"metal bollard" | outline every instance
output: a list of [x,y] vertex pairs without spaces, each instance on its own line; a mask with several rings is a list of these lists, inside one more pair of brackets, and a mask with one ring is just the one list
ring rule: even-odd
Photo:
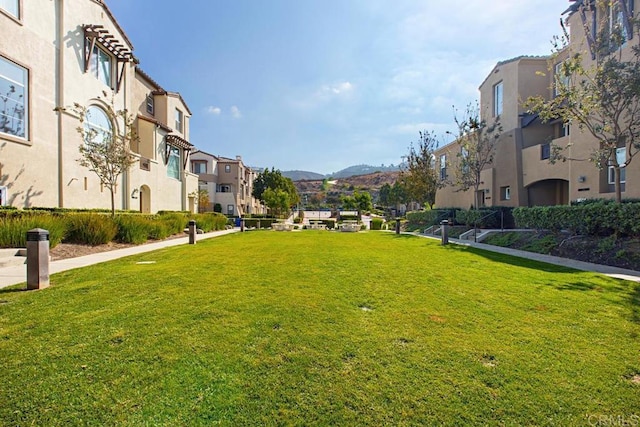
[[448,224],[449,224],[448,220],[444,220],[440,223],[441,227],[441,236],[442,240],[441,244],[443,245],[447,245],[448,243]]
[[396,219],[395,232],[396,234],[400,234],[400,219]]
[[43,289],[50,285],[49,278],[49,231],[37,228],[28,231],[26,236],[27,256],[27,290]]
[[196,221],[194,220],[190,220],[189,223],[189,244],[196,244]]

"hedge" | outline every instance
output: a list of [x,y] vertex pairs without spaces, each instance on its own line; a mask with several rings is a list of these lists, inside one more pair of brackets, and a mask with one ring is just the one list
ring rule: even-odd
[[600,201],[591,203],[572,206],[551,206],[524,208],[515,208],[513,214],[517,226],[521,228],[530,228],[540,230],[550,230],[555,232],[565,230],[573,234],[601,236],[615,235],[622,236],[640,236],[640,202],[630,202],[620,204]]

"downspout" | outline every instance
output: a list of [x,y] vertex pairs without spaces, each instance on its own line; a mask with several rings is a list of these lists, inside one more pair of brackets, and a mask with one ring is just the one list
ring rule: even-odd
[[58,183],[58,207],[64,207],[63,163],[63,122],[64,100],[64,56],[62,48],[64,37],[64,0],[57,0],[57,30],[56,51],[57,73],[56,98],[57,130],[58,160],[57,165],[58,169],[57,173]]

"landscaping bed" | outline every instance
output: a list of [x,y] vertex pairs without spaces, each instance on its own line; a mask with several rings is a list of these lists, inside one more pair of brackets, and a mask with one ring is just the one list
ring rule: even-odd
[[635,270],[640,272],[640,239],[632,237],[620,237],[610,236],[606,237],[594,236],[577,236],[566,233],[538,232],[507,232],[490,236],[482,243],[527,251],[546,254],[587,262]]

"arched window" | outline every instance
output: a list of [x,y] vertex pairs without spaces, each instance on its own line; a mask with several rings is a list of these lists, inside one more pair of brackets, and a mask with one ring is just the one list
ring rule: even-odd
[[87,142],[100,143],[105,143],[111,137],[112,131],[112,125],[106,112],[102,108],[95,106],[90,106],[87,110],[84,126]]

